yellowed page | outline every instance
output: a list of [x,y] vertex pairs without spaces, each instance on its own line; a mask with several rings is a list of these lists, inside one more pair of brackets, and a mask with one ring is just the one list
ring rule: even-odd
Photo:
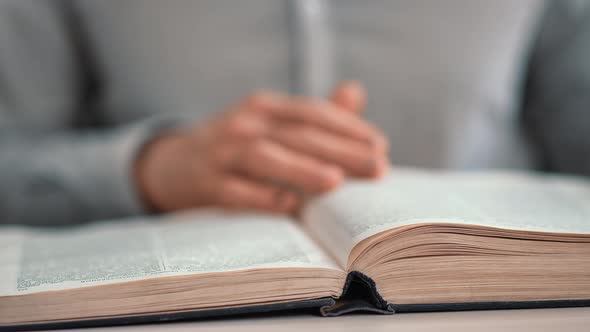
[[0,296],[12,295],[106,284],[164,276],[233,271],[258,268],[300,267],[341,269],[299,229],[297,222],[285,217],[249,213],[231,214],[210,210],[156,218],[116,221],[59,231],[38,230],[25,228],[0,228],[0,241],[2,248],[0,256]]
[[350,181],[337,191],[325,195],[309,203],[304,212],[304,222],[312,233],[332,251],[342,265],[346,262],[350,251],[357,243],[368,237],[385,230],[414,223],[437,222],[469,224],[519,230],[565,233],[590,233],[590,184],[587,179],[579,177],[551,176],[533,173],[498,171],[457,173],[453,172],[394,169],[388,176],[380,181]]

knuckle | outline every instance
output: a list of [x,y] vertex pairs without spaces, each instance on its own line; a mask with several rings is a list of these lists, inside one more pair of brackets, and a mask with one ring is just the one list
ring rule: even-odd
[[256,156],[264,156],[271,152],[272,148],[272,143],[266,139],[262,138],[258,138],[260,139],[255,139],[250,142],[249,147],[250,154]]
[[223,129],[226,135],[233,135],[238,134],[241,132],[242,128],[242,124],[244,120],[244,116],[240,114],[236,113],[237,114],[233,114],[227,118],[224,124]]
[[273,98],[274,94],[270,91],[266,90],[260,90],[251,94],[245,98],[244,103],[249,106],[255,108],[259,108],[267,104],[269,100]]
[[238,167],[242,167],[255,169],[260,167],[264,160],[268,150],[268,142],[261,138],[257,138],[259,139],[254,139],[247,142],[242,150],[240,160],[237,161]]

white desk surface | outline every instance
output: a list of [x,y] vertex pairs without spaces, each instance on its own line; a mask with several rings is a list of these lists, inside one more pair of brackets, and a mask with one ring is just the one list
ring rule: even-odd
[[484,332],[489,331],[495,332],[504,331],[557,331],[561,332],[580,331],[590,331],[590,308],[569,308],[565,309],[548,309],[512,310],[429,313],[397,314],[390,316],[383,316],[368,314],[356,314],[342,317],[326,318],[309,315],[290,315],[282,317],[267,316],[263,317],[248,317],[187,322],[98,328],[73,330],[66,331],[101,332],[111,332],[168,331],[173,332],[216,331],[311,331],[390,331],[394,332],[415,331],[480,331]]

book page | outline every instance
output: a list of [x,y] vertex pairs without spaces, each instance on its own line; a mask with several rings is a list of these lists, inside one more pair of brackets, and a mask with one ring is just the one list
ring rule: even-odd
[[387,177],[379,181],[349,181],[343,188],[312,201],[304,212],[305,224],[334,254],[344,264],[352,247],[365,238],[385,230],[415,223],[450,223],[469,224],[519,230],[565,233],[590,233],[590,183],[584,178],[517,172],[473,172],[461,173],[394,169]]
[[139,218],[135,220],[115,221],[63,230],[43,230],[24,228],[7,228],[0,231],[1,252],[0,257],[0,296],[89,286],[165,276],[232,271],[259,268],[304,267],[339,269],[300,229],[296,222],[284,217],[255,214],[232,214],[215,211],[204,211],[156,218]]

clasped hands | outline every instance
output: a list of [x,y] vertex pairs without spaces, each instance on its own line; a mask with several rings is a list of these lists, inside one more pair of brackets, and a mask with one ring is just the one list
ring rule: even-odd
[[365,106],[366,94],[361,85],[355,82],[344,82],[337,87],[330,98],[320,100],[302,97],[294,97],[271,92],[259,92],[248,96],[208,122],[196,124],[190,127],[166,132],[155,139],[145,147],[135,163],[134,175],[138,190],[146,206],[155,212],[166,212],[197,207],[214,206],[231,209],[250,209],[281,213],[292,213],[297,211],[307,196],[332,190],[340,185],[346,176],[376,178],[382,176],[389,168],[387,139],[377,128],[361,118],[361,113]]

